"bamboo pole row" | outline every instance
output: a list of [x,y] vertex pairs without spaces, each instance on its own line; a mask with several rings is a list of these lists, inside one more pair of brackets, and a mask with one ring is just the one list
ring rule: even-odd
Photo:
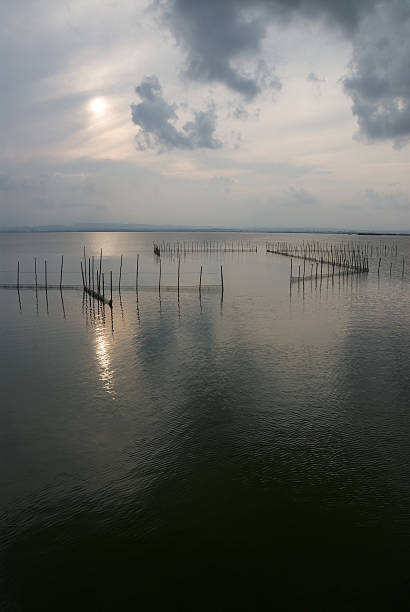
[[[327,276],[335,276],[336,272],[340,274],[342,270],[346,273],[367,273],[369,270],[369,265],[368,256],[365,250],[359,248],[347,249],[345,245],[339,246],[333,245],[327,250],[321,245],[317,250],[317,243],[310,244],[306,243],[303,250],[299,244],[278,242],[276,243],[267,243],[267,252],[283,255],[291,258],[291,263],[290,276],[291,280],[306,280],[306,262],[312,262],[316,264],[315,275],[313,275],[313,263],[309,278],[318,278],[320,265],[320,277]],[[303,274],[299,266],[297,276],[293,275],[293,259],[303,259]]]
[[257,253],[257,244],[249,240],[247,241],[177,241],[172,243],[164,241],[159,244],[154,242],[153,244],[154,254],[158,256],[162,254],[179,256],[191,253],[202,253],[251,252]]
[[[112,293],[112,271],[110,271],[110,299],[105,297],[105,277],[102,271],[102,247],[100,251],[99,266],[97,270],[95,266],[94,256],[88,259],[88,277],[87,274],[87,261],[85,248],[84,246],[83,255],[83,261],[80,261],[80,265],[83,287],[84,292],[103,304],[108,304],[111,308],[113,304]],[[60,288],[61,286],[62,272],[61,271],[60,282]],[[122,255],[121,257],[121,268],[122,266]],[[120,280],[119,282],[119,290],[120,288]]]
[[304,253],[307,251],[316,255],[322,253],[326,253],[330,250],[336,248],[341,249],[345,252],[360,251],[369,256],[370,258],[374,256],[398,256],[398,246],[397,242],[389,243],[384,243],[381,241],[377,244],[367,242],[349,241],[344,241],[337,244],[333,242],[316,241],[312,240],[304,240],[297,243],[290,243],[286,241],[266,242],[266,248],[270,248],[274,244],[276,249],[287,250],[291,249],[295,253]]

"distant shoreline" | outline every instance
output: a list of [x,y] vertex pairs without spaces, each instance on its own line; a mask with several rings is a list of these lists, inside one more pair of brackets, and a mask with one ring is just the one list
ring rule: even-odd
[[368,231],[364,230],[326,228],[322,229],[304,228],[236,228],[192,227],[182,226],[183,227],[162,226],[108,226],[90,226],[71,227],[58,226],[20,227],[0,228],[0,234],[11,233],[102,233],[106,232],[115,233],[154,233],[158,232],[167,233],[253,233],[280,234],[324,234],[347,235],[370,236],[410,236],[410,230],[401,232],[393,230]]

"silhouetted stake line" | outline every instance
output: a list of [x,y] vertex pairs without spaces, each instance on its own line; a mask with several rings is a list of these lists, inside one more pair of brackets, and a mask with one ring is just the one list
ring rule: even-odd
[[139,254],[137,254],[136,267],[136,291],[138,294],[138,290],[139,272]]
[[112,298],[113,300],[112,295],[112,271],[110,271],[110,301],[112,306]]
[[180,285],[180,258],[178,258],[178,295],[179,297]]
[[221,264],[220,268],[221,278],[221,288],[223,294],[224,291],[224,283],[223,272],[223,268]]
[[118,288],[120,294],[121,288],[122,269],[123,257],[121,254],[120,263],[119,277],[119,281]]
[[61,260],[60,277],[60,283],[59,288],[60,286],[60,292],[62,288],[63,271],[63,256],[62,254]]
[[199,286],[199,290],[201,293],[202,279],[202,264],[200,268]]

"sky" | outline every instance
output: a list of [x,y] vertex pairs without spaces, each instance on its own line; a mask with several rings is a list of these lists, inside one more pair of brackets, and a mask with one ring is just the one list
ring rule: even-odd
[[98,0],[17,0],[0,4],[0,223],[1,227],[86,223],[114,223],[246,227],[293,227],[410,230],[410,0]]

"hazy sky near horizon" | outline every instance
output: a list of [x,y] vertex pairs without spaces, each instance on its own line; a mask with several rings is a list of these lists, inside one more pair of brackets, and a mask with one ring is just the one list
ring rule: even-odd
[[203,225],[410,229],[410,0],[149,0],[22,0],[0,4],[1,99],[0,126],[0,226],[95,222]]

